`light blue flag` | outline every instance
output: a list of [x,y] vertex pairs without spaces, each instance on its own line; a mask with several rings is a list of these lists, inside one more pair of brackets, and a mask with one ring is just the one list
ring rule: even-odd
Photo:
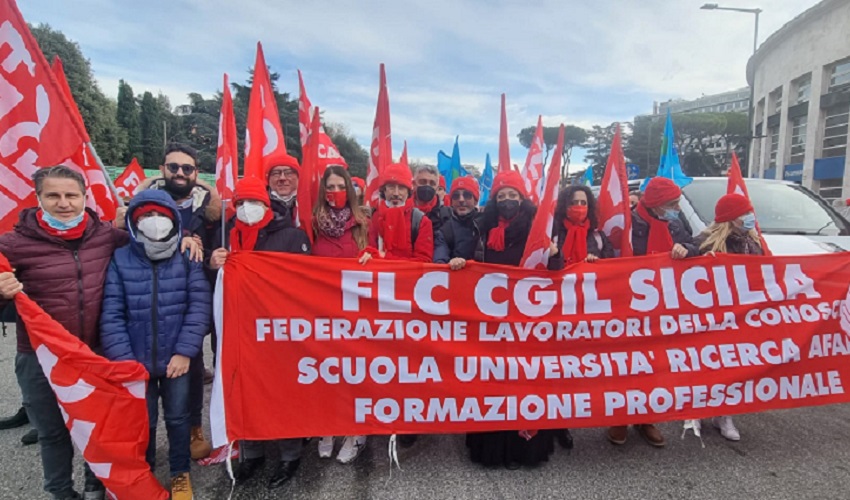
[[[693,178],[686,176],[682,170],[679,157],[674,138],[674,132],[670,110],[668,110],[660,155],[660,161],[656,176],[671,178],[679,187],[684,187],[693,182]],[[646,178],[641,185],[640,190],[644,190],[650,178]]]
[[489,153],[486,156],[486,157],[484,170],[479,180],[480,199],[478,203],[482,206],[485,205],[488,200],[489,194],[492,187],[494,175]]
[[593,169],[592,165],[588,165],[587,169],[581,179],[580,184],[587,186],[593,186]]
[[452,163],[452,157],[447,154],[441,150],[438,154],[437,161],[437,168],[441,176],[443,176],[447,181],[447,186],[451,186],[449,185],[448,180],[451,175]]
[[468,176],[469,174],[461,164],[459,149],[458,138],[456,135],[456,139],[451,160],[451,167],[450,176],[446,178],[446,184],[450,187],[454,179],[461,177]]

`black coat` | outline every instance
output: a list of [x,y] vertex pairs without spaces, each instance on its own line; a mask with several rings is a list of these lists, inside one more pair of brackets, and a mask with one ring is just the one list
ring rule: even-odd
[[501,251],[496,251],[487,247],[487,242],[490,230],[495,226],[482,221],[481,238],[478,252],[480,256],[477,260],[488,263],[516,266],[520,265],[536,209],[531,203],[522,203],[520,212],[506,229],[505,240],[505,249]]
[[[649,223],[641,218],[635,209],[632,213],[632,243],[633,251],[635,256],[641,256],[646,255],[648,242],[649,228]],[[693,237],[681,220],[675,220],[668,223],[668,228],[674,244],[678,243],[687,249],[687,256],[691,257],[699,255],[699,251]]]
[[[614,252],[614,248],[609,239],[598,228],[588,232],[587,239],[587,248],[588,254],[592,254],[602,259],[612,258],[615,256]],[[567,234],[567,229],[563,224],[559,224],[556,234],[558,243],[558,254],[549,259],[548,270],[559,270],[563,269],[565,265],[563,251],[563,247]]]
[[[290,218],[287,214],[282,216],[276,211],[274,217],[265,228],[260,229],[254,251],[262,251],[292,253],[310,255],[311,247],[307,234],[299,228],[294,227]],[[225,231],[225,242],[226,248],[230,249],[230,233],[235,221],[231,219],[228,223]],[[221,230],[219,229],[216,239],[216,248],[221,248]]]
[[481,236],[479,225],[480,212],[471,213],[461,219],[452,211],[448,220],[444,221],[440,229],[434,231],[435,237],[434,262],[446,264],[453,258],[473,259]]

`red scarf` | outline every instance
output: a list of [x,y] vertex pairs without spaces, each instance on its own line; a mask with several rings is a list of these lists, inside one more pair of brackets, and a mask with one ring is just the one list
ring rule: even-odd
[[587,246],[587,241],[589,226],[589,221],[586,217],[582,223],[576,224],[568,219],[563,220],[563,224],[567,231],[562,250],[565,264],[580,262],[584,261],[587,257],[588,253]]
[[236,218],[230,233],[230,240],[231,250],[235,251],[242,250],[253,251],[257,241],[260,229],[266,227],[273,218],[275,213],[269,208],[261,221],[253,225],[249,225]]
[[81,238],[87,226],[89,218],[88,214],[84,209],[82,221],[74,228],[64,231],[55,229],[49,226],[43,219],[43,210],[39,209],[36,214],[37,222],[40,227],[46,231],[49,235],[60,238],[67,241],[75,240]]
[[418,200],[416,200],[415,206],[424,213],[427,214],[431,212],[436,206],[438,202],[438,197],[439,196],[435,195],[430,202],[425,203]]
[[490,230],[487,241],[487,248],[496,251],[501,252],[505,250],[505,235],[507,227],[509,226],[513,219],[509,220],[499,217],[498,225]]
[[640,217],[649,224],[649,228],[647,246],[647,255],[657,253],[666,253],[672,250],[674,243],[670,234],[668,222],[657,218],[648,212],[643,203],[638,203],[637,208],[637,212]]
[[411,231],[413,200],[409,198],[403,206],[395,207],[388,207],[383,201],[379,206],[378,214],[380,219],[378,228],[379,234],[383,240],[384,247],[383,252],[391,252],[398,255],[412,253]]

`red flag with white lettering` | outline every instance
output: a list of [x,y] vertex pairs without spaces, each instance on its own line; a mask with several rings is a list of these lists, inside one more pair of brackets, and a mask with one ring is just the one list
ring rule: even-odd
[[544,144],[543,135],[542,116],[539,115],[537,127],[531,143],[525,164],[522,173],[526,189],[532,202],[536,205],[538,205],[542,196],[543,182],[543,152]]
[[378,183],[380,174],[386,165],[392,163],[391,127],[390,122],[390,113],[385,68],[381,63],[380,68],[380,83],[378,99],[372,137],[366,181],[367,185],[364,203],[376,205],[379,199]]
[[302,151],[303,157],[301,164],[297,197],[297,219],[300,227],[304,229],[312,244],[313,238],[312,211],[317,200],[320,178],[319,170],[320,122],[318,106],[313,116],[308,140]]
[[286,154],[285,141],[275,96],[265,61],[261,43],[258,41],[256,58],[246,124],[244,176],[263,177],[263,167],[264,159],[274,154]]
[[228,77],[226,73],[223,78],[223,93],[219,127],[215,177],[216,189],[219,193],[223,202],[227,203],[228,215],[234,215],[235,209],[232,205],[233,194],[238,176],[238,142],[236,124],[231,93],[228,81]]
[[120,204],[109,185],[110,181],[98,162],[80,112],[71,92],[64,70],[62,60],[57,56],[53,60],[52,69],[59,85],[62,89],[68,106],[72,111],[73,117],[84,136],[84,142],[81,142],[74,154],[65,160],[63,164],[73,168],[83,174],[86,184],[87,192],[86,205],[97,213],[101,220],[110,221],[115,219],[117,208]]
[[500,127],[499,150],[499,158],[498,173],[506,172],[510,170],[511,166],[508,134],[506,112],[506,96],[503,92],[501,96],[501,116]]
[[[55,394],[73,442],[93,471],[115,499],[168,499],[168,495],[151,472],[145,460],[145,453],[149,439],[148,415],[145,395],[148,372],[140,363],[133,361],[112,362],[93,353],[89,347],[62,327],[24,293],[18,293],[14,300],[17,313],[26,326],[31,342],[43,371]],[[12,271],[9,262],[0,254],[0,272]]]
[[119,195],[123,198],[132,198],[136,190],[146,177],[143,169],[135,157],[134,157],[124,170],[115,180],[116,189]]
[[546,269],[550,254],[551,240],[550,233],[552,228],[558,195],[558,189],[560,180],[561,152],[563,150],[565,129],[561,123],[558,139],[546,177],[546,184],[542,199],[535,215],[524,250],[520,266],[529,269]]
[[610,240],[615,250],[616,255],[625,257],[633,255],[631,240],[631,212],[628,193],[628,178],[623,151],[620,127],[617,127],[598,196],[597,208],[598,214],[599,228]]
[[35,206],[37,202],[31,177],[38,168],[60,164],[74,153],[85,138],[84,132],[78,127],[66,102],[61,88],[13,0],[0,0],[0,233],[10,230],[17,221],[17,215],[21,208]]
[[[348,165],[346,161],[339,152],[337,148],[322,126],[319,127],[319,135],[320,138],[318,164],[319,168],[318,177],[322,176],[325,168],[329,165],[340,165],[347,169]],[[299,125],[300,137],[302,148],[306,145],[310,133],[313,115],[316,111],[307,95],[302,75],[300,70],[298,70],[299,82]]]
[[[737,156],[733,150],[732,154],[731,163],[728,173],[727,194],[738,194],[750,199]],[[756,222],[756,230],[759,236],[760,242],[765,255],[772,255],[762,234],[758,222]]]

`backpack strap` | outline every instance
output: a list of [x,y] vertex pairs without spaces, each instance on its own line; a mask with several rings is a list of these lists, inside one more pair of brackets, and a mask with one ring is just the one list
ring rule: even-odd
[[416,242],[418,238],[420,225],[421,221],[424,216],[423,212],[417,208],[414,207],[412,212],[411,231],[411,242],[414,247]]

